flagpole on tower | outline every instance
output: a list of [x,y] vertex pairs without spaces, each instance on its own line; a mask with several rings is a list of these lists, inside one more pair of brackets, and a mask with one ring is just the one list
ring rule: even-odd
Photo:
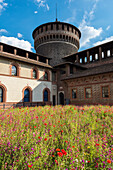
[[57,21],[57,2],[56,4],[56,23]]

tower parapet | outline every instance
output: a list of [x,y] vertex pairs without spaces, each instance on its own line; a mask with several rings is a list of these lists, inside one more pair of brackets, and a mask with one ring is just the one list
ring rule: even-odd
[[67,55],[70,55],[78,51],[79,47],[79,40],[81,36],[81,33],[78,28],[72,25],[67,23],[61,22],[55,21],[57,22],[51,22],[38,26],[33,32],[34,45],[36,52],[42,55],[52,58],[50,64],[54,66],[55,65],[61,62],[63,57]]

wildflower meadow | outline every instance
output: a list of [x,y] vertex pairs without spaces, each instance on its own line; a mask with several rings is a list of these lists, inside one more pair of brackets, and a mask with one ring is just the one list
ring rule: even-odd
[[0,110],[0,170],[40,170],[97,170],[113,170],[113,107],[100,105],[96,106],[85,106],[83,107],[67,105],[69,106],[59,106],[52,107],[54,106],[49,106],[29,108],[28,107],[22,108],[13,108],[6,110]]

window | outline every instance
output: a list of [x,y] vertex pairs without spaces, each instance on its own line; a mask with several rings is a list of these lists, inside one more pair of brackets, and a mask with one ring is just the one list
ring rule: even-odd
[[71,64],[70,69],[70,74],[73,74],[73,66]]
[[92,61],[92,55],[90,55],[90,61]]
[[47,102],[48,100],[48,91],[46,89],[44,92],[44,102]]
[[107,56],[110,57],[110,50],[107,51]]
[[30,94],[29,89],[25,89],[24,94],[24,102],[30,102]]
[[0,102],[3,102],[3,90],[0,86]]
[[85,88],[85,98],[91,98],[91,88]]
[[17,67],[13,65],[12,64],[12,68],[11,75],[16,76],[17,76]]
[[104,58],[104,52],[102,52],[102,58]]
[[80,63],[82,63],[82,58],[80,58]]
[[72,99],[76,99],[77,97],[77,90],[76,89],[72,89]]
[[46,72],[45,71],[44,80],[48,80],[48,73]]
[[85,64],[87,61],[87,57],[85,57]]
[[108,86],[104,86],[103,88],[102,86],[102,98],[109,98],[109,91]]
[[51,30],[53,30],[53,24],[51,24]]
[[95,60],[98,60],[98,54],[95,54]]
[[62,30],[64,30],[64,25],[62,23]]
[[36,79],[37,78],[37,74],[35,68],[33,71],[33,78]]

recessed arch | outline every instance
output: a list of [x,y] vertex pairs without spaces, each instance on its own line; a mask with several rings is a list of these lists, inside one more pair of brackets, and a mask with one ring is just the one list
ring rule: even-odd
[[46,87],[43,91],[43,102],[50,102],[50,90],[47,88]]
[[20,68],[18,63],[14,62],[13,61],[10,65],[10,75],[15,76],[20,76]]
[[49,81],[50,81],[50,74],[48,70],[45,70],[44,76],[44,80]]
[[35,79],[39,79],[39,72],[37,68],[35,67],[34,66],[31,70],[31,78]]
[[0,89],[1,93],[0,96],[1,94],[0,98],[1,96],[1,101],[0,102],[6,102],[7,89],[6,86],[0,83],[0,87],[1,91]]
[[[22,93],[22,101],[25,102],[32,102],[32,88],[29,86],[27,86],[23,88]],[[28,98],[28,93],[27,94],[26,93],[27,97],[25,95],[25,90],[27,92],[29,91],[29,101],[26,101],[26,98]],[[27,91],[27,90],[28,90],[28,91]]]

